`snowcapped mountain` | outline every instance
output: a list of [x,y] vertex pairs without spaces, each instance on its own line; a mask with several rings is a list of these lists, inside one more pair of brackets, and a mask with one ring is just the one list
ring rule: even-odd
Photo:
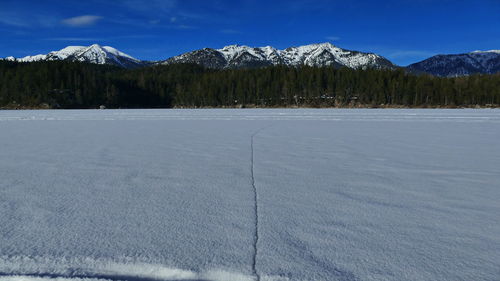
[[[315,66],[327,66],[356,68],[398,68],[394,64],[382,56],[372,53],[366,53],[339,48],[329,43],[321,43],[289,48],[281,50],[269,46],[257,48],[239,45],[232,45],[219,49],[208,48],[197,50],[173,57],[163,61],[153,62],[142,61],[134,58],[112,47],[95,44],[90,46],[69,46],[58,51],[21,58],[7,57],[2,60],[24,62],[67,60],[97,64],[106,64],[129,68],[151,65],[164,65],[180,63],[193,63],[214,69],[229,69],[262,67],[275,65],[298,66],[302,65]],[[500,50],[491,50],[489,51],[476,51],[464,54],[438,55],[405,67],[408,71],[416,73],[427,73],[438,76],[451,77],[468,75],[476,73],[491,74],[500,72]]]
[[302,65],[317,66],[330,66],[356,68],[365,68],[369,67],[380,68],[392,68],[396,66],[382,56],[371,53],[365,53],[347,50],[337,47],[329,43],[324,43],[288,48],[284,50],[279,50],[269,46],[265,47],[256,48],[238,45],[233,45],[227,46],[221,49],[215,49],[207,48],[183,54],[159,63],[160,64],[189,63],[194,63],[202,65],[206,67],[218,69],[231,68],[243,68],[276,65],[298,66]]
[[46,61],[67,60],[97,64],[108,64],[127,68],[136,67],[144,64],[143,62],[132,57],[114,48],[107,46],[101,46],[97,44],[89,46],[69,46],[58,51],[54,51],[47,54],[36,55],[17,59],[12,57],[5,58],[5,60],[24,62]]
[[416,72],[424,72],[438,76],[451,77],[469,75],[477,73],[488,74],[496,73],[500,71],[500,50],[491,50],[489,51],[476,51],[464,54],[438,55],[414,64],[408,66],[407,68]]

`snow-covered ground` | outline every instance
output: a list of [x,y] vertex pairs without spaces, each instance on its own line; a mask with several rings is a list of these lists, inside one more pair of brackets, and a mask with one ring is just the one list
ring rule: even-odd
[[56,281],[111,280],[201,280],[205,281],[274,280],[500,280],[500,110],[166,110],[0,111],[0,280]]

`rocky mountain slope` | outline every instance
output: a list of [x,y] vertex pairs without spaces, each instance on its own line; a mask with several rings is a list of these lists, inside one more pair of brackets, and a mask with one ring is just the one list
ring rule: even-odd
[[128,55],[114,48],[107,46],[101,46],[97,44],[89,46],[69,46],[58,51],[54,51],[47,54],[44,54],[32,56],[27,56],[23,58],[19,58],[7,57],[6,60],[25,62],[46,61],[67,60],[90,63],[97,64],[106,64],[129,68],[140,66],[145,63]]
[[162,62],[159,64],[190,63],[194,63],[202,65],[206,67],[218,69],[258,67],[264,66],[277,65],[298,66],[302,65],[317,66],[330,66],[356,68],[365,68],[369,67],[380,68],[392,68],[396,66],[382,56],[371,53],[365,53],[339,48],[329,43],[315,44],[297,47],[291,47],[284,50],[279,50],[269,46],[265,47],[256,48],[238,45],[232,45],[219,49],[205,48],[173,57]]
[[492,74],[500,71],[500,50],[492,50],[490,51],[477,51],[463,54],[443,55],[438,55],[414,64],[407,66],[408,69],[414,72],[423,72],[438,76],[448,77],[452,77],[468,75],[479,73],[486,74]]
[[[275,65],[298,66],[304,65],[313,66],[323,66],[346,67],[356,69],[374,68],[381,69],[398,67],[386,58],[376,54],[348,50],[337,47],[329,43],[321,43],[289,48],[280,50],[270,46],[257,48],[239,45],[232,45],[219,49],[206,48],[190,52],[161,61],[153,62],[139,60],[112,47],[95,44],[90,46],[69,46],[63,49],[44,54],[20,58],[8,57],[3,60],[25,62],[67,60],[82,62],[113,65],[126,68],[132,68],[150,65],[164,65],[182,63],[193,63],[214,69],[226,69],[255,68]],[[469,75],[477,73],[490,74],[500,72],[500,50],[493,50],[489,51],[478,51],[462,54],[438,55],[405,67],[411,73],[427,73],[438,76],[451,77]]]

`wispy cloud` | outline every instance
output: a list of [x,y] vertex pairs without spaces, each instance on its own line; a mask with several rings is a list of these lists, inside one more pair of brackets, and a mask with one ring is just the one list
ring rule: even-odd
[[168,13],[177,7],[177,0],[150,0],[146,1],[140,0],[126,0],[124,1],[120,1],[110,2],[121,7],[128,9],[128,10],[145,14],[155,14],[155,15]]
[[191,29],[196,29],[196,27],[194,26],[186,25],[180,24],[182,25],[178,25],[173,28],[178,29],[186,29],[184,30]]
[[224,29],[219,31],[221,32],[219,33],[230,34],[241,34],[241,32],[237,30],[231,29]]
[[56,37],[46,38],[42,40],[51,41],[61,41],[74,42],[78,41],[95,42],[103,42],[122,39],[135,39],[154,38],[158,37],[157,35],[145,34],[133,34],[129,35],[123,35],[104,37],[98,38],[100,37]]
[[22,20],[15,18],[3,17],[5,16],[0,15],[0,24],[12,26],[19,27],[28,27],[29,25],[28,23]]
[[288,0],[283,8],[284,9],[295,12],[300,11],[311,11],[318,10],[331,9],[339,3],[341,1],[319,0]]
[[331,41],[338,41],[342,38],[335,36],[328,36],[324,38],[328,40]]
[[35,14],[30,13],[26,11],[18,11],[14,10],[0,9],[0,25],[13,27],[18,28],[25,28],[40,27],[47,28],[56,26],[58,23],[58,19],[53,15],[44,11],[41,11]]
[[[192,7],[181,0],[150,0],[146,1],[142,0],[110,0],[105,4],[118,11],[112,15],[106,16],[105,21],[111,24],[133,26],[133,27],[154,28],[183,29],[196,29],[200,22],[208,20],[209,16],[202,14],[192,12]],[[100,0],[86,0],[98,4]]]
[[94,38],[76,37],[57,37],[53,38],[47,38],[43,40],[52,41],[74,41],[72,42],[79,41],[98,41],[102,40],[98,38]]
[[80,16],[69,18],[62,20],[62,23],[69,26],[76,27],[80,27],[93,25],[97,23],[98,21],[102,19],[102,17],[101,16],[91,15],[83,15],[81,16]]

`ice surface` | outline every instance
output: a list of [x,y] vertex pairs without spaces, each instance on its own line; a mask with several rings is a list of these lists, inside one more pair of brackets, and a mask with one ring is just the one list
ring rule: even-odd
[[500,280],[500,171],[500,110],[277,110],[154,110],[0,111],[0,280],[29,281],[130,280],[141,281],[164,280],[256,280],[256,274],[264,280]]

